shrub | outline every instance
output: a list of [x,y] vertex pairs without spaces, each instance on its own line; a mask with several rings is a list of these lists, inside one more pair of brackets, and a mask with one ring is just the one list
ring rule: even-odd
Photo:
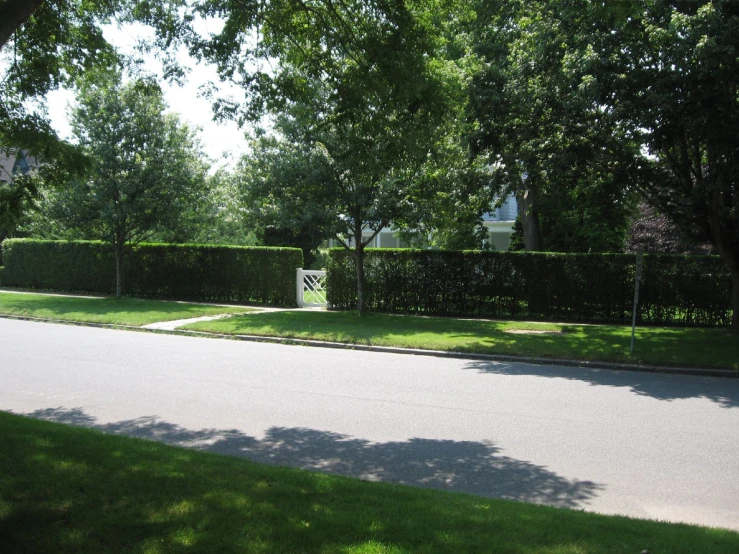
[[[275,248],[195,245],[140,244],[127,253],[124,268],[124,281],[127,293],[136,296],[226,302],[258,303],[291,306],[295,304],[295,269],[302,266],[302,252],[295,248]],[[42,289],[110,294],[115,291],[115,261],[110,245],[97,241],[50,241],[27,239],[9,239],[3,244],[6,268],[4,279],[6,285]]]
[[[575,254],[518,252],[438,251],[391,249],[369,249],[365,261],[367,309],[383,312],[561,321],[626,323],[631,321],[634,285],[635,256],[623,254]],[[640,324],[660,325],[671,324],[717,326],[730,324],[731,279],[718,256],[645,255],[638,316]],[[328,302],[333,309],[354,309],[356,305],[355,259],[343,249],[331,249],[328,267]]]

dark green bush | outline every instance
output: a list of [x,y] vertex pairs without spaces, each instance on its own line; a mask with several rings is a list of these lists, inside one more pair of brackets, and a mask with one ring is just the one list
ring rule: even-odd
[[[126,254],[124,269],[124,285],[126,293],[134,296],[208,301],[254,303],[290,306],[295,304],[295,269],[302,266],[302,252],[295,248],[274,248],[195,245],[140,244]],[[47,241],[27,239],[8,239],[3,244],[5,264],[4,285],[17,287],[109,294],[115,292],[115,261],[110,245],[95,241]]]
[[[369,310],[381,312],[559,321],[627,323],[631,321],[634,285],[635,256],[623,254],[579,254],[465,251],[460,252],[395,249],[369,249],[365,260],[366,302]],[[645,255],[638,316],[639,324],[658,325],[668,324],[716,326],[729,325],[731,317],[731,279],[719,257],[700,256]],[[332,309],[354,309],[356,305],[356,278],[354,257],[343,249],[332,249],[329,256],[328,271],[328,300]]]
[[5,270],[4,266],[0,266],[0,286],[2,286],[3,282],[3,275]]

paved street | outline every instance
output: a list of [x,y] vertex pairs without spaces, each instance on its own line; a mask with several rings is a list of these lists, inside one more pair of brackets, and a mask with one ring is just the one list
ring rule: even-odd
[[526,365],[242,342],[110,330],[0,319],[0,409],[76,424],[275,463],[360,477],[589,510],[739,529],[739,380]]

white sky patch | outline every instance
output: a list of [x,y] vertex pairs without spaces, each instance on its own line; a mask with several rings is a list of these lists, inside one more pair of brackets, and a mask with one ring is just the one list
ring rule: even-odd
[[[178,113],[182,121],[201,130],[198,135],[201,141],[205,153],[212,161],[215,168],[232,168],[243,154],[248,153],[248,141],[244,133],[234,121],[214,122],[210,101],[200,97],[199,88],[209,82],[214,82],[222,95],[229,95],[238,99],[242,93],[237,87],[219,80],[215,66],[195,61],[182,48],[177,54],[178,61],[189,71],[183,87],[165,82],[161,77],[160,63],[152,56],[145,56],[143,68],[159,78],[170,111]],[[74,104],[76,95],[72,91],[61,89],[47,94],[48,112],[52,125],[61,138],[68,140],[72,138],[68,116],[69,106]],[[107,40],[124,54],[141,57],[134,49],[137,41],[151,32],[142,25],[127,25],[120,27],[109,25],[104,28],[104,34]],[[205,33],[217,31],[222,23],[215,20],[201,22],[199,30]]]

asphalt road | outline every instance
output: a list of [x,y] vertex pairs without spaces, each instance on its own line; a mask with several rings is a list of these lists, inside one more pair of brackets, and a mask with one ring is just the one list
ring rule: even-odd
[[260,461],[361,477],[586,510],[739,529],[739,380],[488,362],[244,342],[119,331],[0,319],[0,409],[17,413],[245,457]]

